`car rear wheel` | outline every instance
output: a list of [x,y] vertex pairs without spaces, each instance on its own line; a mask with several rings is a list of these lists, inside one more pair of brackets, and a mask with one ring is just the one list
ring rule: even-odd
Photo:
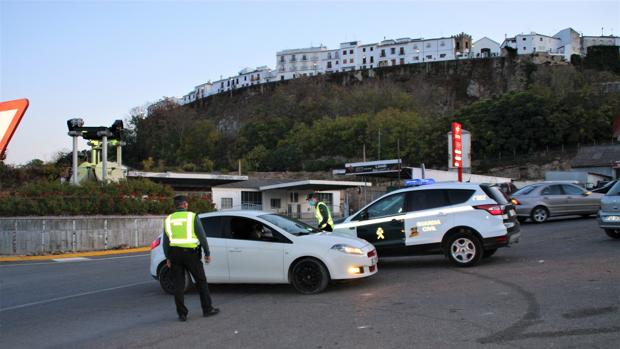
[[549,217],[549,212],[546,208],[541,206],[537,206],[531,211],[531,215],[530,217],[533,222],[538,223],[542,223],[546,221]]
[[291,282],[297,291],[303,294],[314,294],[322,292],[328,285],[330,277],[324,265],[319,261],[313,258],[304,258],[295,263],[291,271]]
[[450,261],[454,264],[460,267],[466,267],[473,266],[481,260],[483,253],[482,245],[479,239],[472,234],[462,232],[456,234],[449,239],[447,243],[448,250],[447,255]]
[[[169,294],[174,294],[174,281],[173,281],[171,269],[167,267],[165,263],[161,266],[158,277],[162,290]],[[184,293],[189,289],[191,283],[191,279],[187,272],[185,272],[185,278]]]
[[620,229],[605,229],[606,234],[611,238],[620,239]]

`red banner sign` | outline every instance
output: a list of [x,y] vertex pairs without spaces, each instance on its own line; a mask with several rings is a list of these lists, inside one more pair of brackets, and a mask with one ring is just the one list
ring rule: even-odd
[[452,122],[452,163],[453,167],[462,168],[462,160],[463,155],[462,150],[462,128],[461,124],[457,122]]

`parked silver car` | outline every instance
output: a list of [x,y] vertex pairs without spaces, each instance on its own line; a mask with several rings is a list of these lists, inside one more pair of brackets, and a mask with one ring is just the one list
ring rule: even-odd
[[598,214],[599,218],[599,226],[604,229],[607,235],[616,239],[620,239],[620,182],[616,182],[616,183],[601,200],[601,209]]
[[593,193],[573,184],[553,182],[546,182],[529,185],[524,187],[513,194],[513,201],[520,221],[524,221],[528,218],[537,223],[545,222],[550,216],[577,215],[588,216],[597,213],[600,207],[602,194]]

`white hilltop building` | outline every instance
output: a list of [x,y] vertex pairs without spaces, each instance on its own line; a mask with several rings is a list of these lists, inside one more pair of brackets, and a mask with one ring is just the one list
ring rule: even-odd
[[350,41],[341,43],[337,49],[329,49],[323,45],[312,47],[282,50],[276,53],[276,64],[273,70],[267,66],[261,66],[254,68],[244,68],[236,75],[198,85],[191,91],[181,98],[171,98],[181,104],[188,104],[209,96],[255,85],[332,73],[382,68],[410,64],[445,61],[459,59],[480,59],[500,56],[502,49],[510,47],[514,49],[518,55],[529,55],[541,53],[558,56],[568,62],[573,54],[586,55],[588,47],[604,45],[620,47],[620,38],[616,36],[585,36],[570,27],[550,36],[534,32],[507,37],[501,44],[487,37],[483,37],[472,43],[472,36],[462,33],[449,37],[431,38],[408,38],[388,39],[375,43],[364,44],[360,41]]
[[496,57],[500,55],[501,51],[500,47],[500,43],[497,42],[487,37],[483,37],[472,44],[472,56],[475,58],[479,58]]

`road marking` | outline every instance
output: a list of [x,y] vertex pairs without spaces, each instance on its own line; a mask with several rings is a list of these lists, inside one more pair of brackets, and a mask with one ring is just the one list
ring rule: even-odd
[[40,301],[28,303],[10,307],[0,309],[0,313],[7,311],[20,309],[33,306],[46,304],[54,302],[80,297],[90,295],[127,288],[135,286],[149,283],[153,283],[153,281],[143,281],[145,282],[140,282],[124,285],[86,292],[66,296],[58,297]]
[[64,258],[85,257],[102,256],[109,255],[128,254],[133,253],[146,252],[150,251],[150,247],[141,247],[139,248],[121,249],[115,250],[95,251],[72,253],[70,253],[59,255],[27,256],[14,256],[0,257],[0,262],[12,262],[25,261],[48,260]]
[[52,259],[52,261],[61,263],[70,262],[78,262],[91,260],[89,258],[81,257],[76,257],[74,258],[66,258],[56,259]]
[[[133,258],[140,257],[149,256],[149,254],[138,254],[140,255],[120,256],[113,257],[97,258],[87,258],[87,262],[101,261],[118,259]],[[58,262],[42,262],[38,263],[37,262],[33,263],[26,263],[12,264],[4,265],[0,264],[0,269],[2,268],[15,267],[25,266],[40,265],[58,265]]]

